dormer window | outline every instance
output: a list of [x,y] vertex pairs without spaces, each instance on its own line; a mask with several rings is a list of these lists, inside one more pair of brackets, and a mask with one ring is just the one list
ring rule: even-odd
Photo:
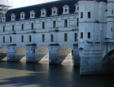
[[53,7],[52,10],[52,16],[58,15],[57,14],[57,9],[58,11],[57,7]]
[[20,18],[21,20],[25,19],[25,13],[23,12],[20,13]]
[[41,17],[46,17],[46,9],[41,9]]
[[75,4],[75,12],[78,12],[79,10],[79,5],[77,4]]
[[15,21],[15,14],[12,14],[11,17],[11,21]]
[[35,18],[35,11],[33,10],[31,11],[30,12],[30,18]]
[[70,6],[67,5],[63,6],[63,14],[69,14],[69,7]]

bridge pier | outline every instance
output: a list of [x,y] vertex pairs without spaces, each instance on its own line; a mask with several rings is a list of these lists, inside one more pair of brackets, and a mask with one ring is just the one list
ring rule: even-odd
[[29,62],[37,62],[37,60],[35,58],[35,54],[36,44],[30,44],[26,45],[26,60],[27,64]]
[[59,45],[52,45],[54,46],[50,46],[49,49],[49,64],[61,64],[61,62],[59,60],[59,47],[60,49]]
[[79,67],[80,65],[80,58],[78,48],[73,48],[73,53],[72,51],[73,57],[73,66],[75,67]]
[[16,44],[11,44],[8,46],[7,53],[7,61],[11,62],[12,61],[18,61],[18,59],[16,59]]
[[80,61],[80,74],[83,75],[98,74],[104,74],[106,72],[106,68],[104,64],[103,59],[104,47],[100,45],[86,45],[89,47],[87,48],[80,49],[81,58]]

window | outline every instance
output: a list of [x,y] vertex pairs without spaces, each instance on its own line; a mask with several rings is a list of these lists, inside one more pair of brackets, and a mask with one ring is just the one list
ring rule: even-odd
[[52,16],[58,15],[57,14],[57,9],[58,8],[54,7],[52,9]]
[[74,41],[77,41],[78,39],[78,34],[76,32],[74,36]]
[[15,21],[15,14],[11,14],[11,21]]
[[33,31],[34,27],[34,23],[31,23],[31,28]]
[[79,18],[77,18],[77,26],[79,26]]
[[68,36],[66,32],[64,35],[64,41],[67,42],[68,38]]
[[81,12],[81,14],[80,18],[83,18],[83,12]]
[[42,29],[45,29],[45,22],[42,22]]
[[53,28],[56,28],[56,21],[53,21]]
[[12,41],[12,37],[10,35],[10,44]]
[[64,23],[64,27],[68,27],[68,22],[65,18]]
[[46,9],[42,8],[44,9],[41,9],[41,17],[46,17]]
[[3,43],[5,43],[5,36],[3,36]]
[[30,18],[35,18],[35,11],[33,10],[31,11],[30,12]]
[[43,33],[42,38],[42,42],[46,41],[45,40],[45,35]]
[[29,37],[29,42],[33,41],[32,40],[31,34]]
[[26,13],[22,12],[20,14],[20,19],[23,19],[21,20],[25,19],[25,14]]
[[88,33],[88,37],[90,40],[91,36],[90,32],[88,32]]
[[77,7],[77,10],[79,10],[79,7]]
[[64,6],[63,7],[63,14],[68,14],[69,12],[69,7],[70,6],[66,5]]
[[3,32],[5,32],[5,26],[3,26]]
[[88,12],[88,18],[91,18],[91,14],[92,13]]
[[24,42],[24,36],[21,36],[21,42]]
[[52,33],[51,35],[51,42],[55,41],[54,40],[54,37]]
[[24,29],[24,24],[22,24],[22,27],[21,25],[22,28],[22,32]]
[[81,32],[80,38],[83,38],[83,32]]
[[15,26],[13,24],[12,26],[12,31],[16,30],[15,29]]

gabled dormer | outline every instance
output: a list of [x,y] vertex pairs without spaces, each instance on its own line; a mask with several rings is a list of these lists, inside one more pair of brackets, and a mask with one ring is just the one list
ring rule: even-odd
[[44,9],[41,9],[41,17],[46,17],[47,11],[46,13],[46,9],[42,8]]
[[69,14],[70,10],[69,12],[70,9],[68,5],[64,5],[63,8],[63,14]]
[[35,12],[36,11],[32,10],[30,12],[30,18],[35,18]]
[[58,11],[57,7],[53,7],[52,10],[52,16],[54,16],[58,15]]
[[16,16],[15,15],[13,12],[11,15],[11,21],[15,21]]
[[20,14],[20,19],[23,20],[25,19],[25,14],[26,13],[22,12]]
[[79,6],[76,2],[75,7],[75,13],[78,13],[79,11]]

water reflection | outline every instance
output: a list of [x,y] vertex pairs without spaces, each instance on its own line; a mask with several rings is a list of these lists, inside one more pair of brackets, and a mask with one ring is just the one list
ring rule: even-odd
[[0,65],[0,87],[87,87],[114,87],[114,77],[112,76],[85,76],[83,77],[79,75],[79,69],[73,69],[72,66],[68,65],[64,66],[50,66],[46,64],[32,64],[17,63],[13,63],[1,62]]

